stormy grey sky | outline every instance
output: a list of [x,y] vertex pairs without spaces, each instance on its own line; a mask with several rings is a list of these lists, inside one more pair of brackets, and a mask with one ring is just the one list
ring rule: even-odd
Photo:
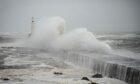
[[140,31],[140,0],[0,0],[0,32],[29,32],[30,30],[30,25],[31,17],[34,16],[35,18],[55,16],[62,16],[66,21],[67,26],[69,29],[72,28],[85,27],[90,30],[94,31],[103,32],[108,32],[106,31],[113,32],[127,32]]

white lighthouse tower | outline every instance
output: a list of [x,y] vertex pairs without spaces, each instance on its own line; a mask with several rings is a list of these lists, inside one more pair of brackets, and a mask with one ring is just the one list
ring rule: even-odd
[[31,22],[31,31],[28,36],[29,37],[31,37],[34,33],[35,24],[34,17],[32,17]]

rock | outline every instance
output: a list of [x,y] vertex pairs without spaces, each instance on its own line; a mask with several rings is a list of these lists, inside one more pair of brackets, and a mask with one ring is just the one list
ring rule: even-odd
[[88,84],[97,84],[99,83],[92,82],[90,83]]
[[86,77],[82,77],[81,81],[82,80],[84,80],[91,81]]
[[11,79],[8,78],[1,78],[1,80],[7,81]]
[[55,75],[62,75],[64,73],[60,72],[54,72]]
[[96,83],[91,80],[87,77],[82,77],[81,81],[82,80],[85,80],[91,82],[88,84],[99,84],[97,83]]
[[93,74],[92,78],[103,78],[102,74],[98,74],[98,73],[94,75]]

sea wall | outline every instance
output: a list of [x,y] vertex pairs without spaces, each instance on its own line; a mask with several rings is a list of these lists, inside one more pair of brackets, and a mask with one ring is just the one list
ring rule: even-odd
[[60,53],[55,55],[55,56],[67,62],[70,62],[78,66],[91,69],[95,73],[100,73],[105,76],[112,78],[114,78],[127,82],[129,84],[140,84],[140,60],[133,59],[124,57],[114,56],[109,56],[105,55],[103,56],[100,54],[80,54],[76,52],[58,52]]

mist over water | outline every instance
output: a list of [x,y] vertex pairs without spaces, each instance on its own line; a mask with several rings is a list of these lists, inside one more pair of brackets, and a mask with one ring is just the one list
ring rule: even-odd
[[57,51],[60,50],[66,50],[83,51],[90,51],[104,53],[109,53],[111,51],[111,47],[106,43],[98,40],[92,33],[85,28],[77,28],[70,31],[67,31],[66,26],[65,20],[61,17],[57,16],[58,17],[52,17],[42,22],[37,23],[34,31],[32,35],[25,44],[31,47],[41,48],[51,50]]
[[[4,52],[8,52],[9,56],[4,59],[4,65],[7,66],[22,66],[35,68],[72,68],[69,66],[67,67],[67,63],[66,65],[65,62],[75,66],[82,67],[88,69],[93,70],[94,73],[100,73],[104,75],[105,76],[116,78],[127,82],[132,82],[136,81],[137,82],[131,84],[139,84],[139,79],[129,81],[130,76],[133,75],[134,78],[137,77],[137,71],[139,71],[139,66],[140,62],[139,61],[140,57],[139,56],[139,52],[128,51],[131,49],[135,51],[140,49],[139,47],[140,39],[138,34],[134,35],[135,34],[126,34],[122,35],[118,34],[119,35],[111,34],[99,35],[95,34],[95,35],[91,32],[89,31],[85,28],[78,28],[68,31],[67,28],[65,20],[61,17],[54,17],[41,21],[36,22],[34,26],[35,26],[34,30],[32,30],[31,34],[32,35],[27,37],[23,36],[25,38],[20,38],[20,41],[10,41],[9,37],[10,38],[14,40],[19,38],[17,38],[19,34],[12,36],[12,34],[8,35],[1,35],[1,42],[5,42],[10,43],[10,45],[5,43],[0,44],[1,48],[2,54],[6,55],[7,53]],[[60,58],[60,61],[56,61],[59,60]],[[132,70],[133,72],[129,71]]]
[[[108,1],[100,0],[76,0],[78,1],[62,0],[57,1],[51,0],[40,0],[42,1],[34,0],[0,0],[0,9],[2,13],[0,16],[0,64],[0,83],[4,84],[7,83],[13,83],[11,84],[19,83],[34,84],[32,83],[45,84],[52,84],[63,83],[73,84],[80,83],[78,84],[84,83],[83,77],[88,77],[89,79],[88,83],[93,81],[99,84],[140,84],[140,34],[139,23],[140,19],[139,16],[140,0],[106,0]],[[93,78],[91,77],[97,73],[101,74],[104,78]],[[33,17],[30,25],[30,17],[35,16],[35,21]],[[46,18],[44,17],[54,16],[56,15],[60,15],[55,17]],[[59,75],[55,75],[55,72],[62,73]],[[125,82],[119,82],[115,80],[118,79]],[[87,28],[74,28],[79,26]],[[80,72],[84,70],[82,68],[86,69],[86,71]],[[108,78],[114,80],[106,80]],[[31,31],[29,34],[30,28],[31,25]],[[90,73],[87,73],[89,69]],[[59,16],[65,17],[63,18]]]
[[[140,40],[140,35],[138,34],[125,33],[119,34],[106,34],[108,33],[102,34],[97,34],[93,32],[88,31],[86,28],[78,28],[70,30],[67,29],[67,26],[65,21],[62,17],[58,16],[54,17],[37,19],[35,21],[35,27],[30,38],[29,36],[28,39],[25,35],[21,36],[25,38],[26,39],[22,39],[13,43],[12,46],[30,47],[31,48],[43,49],[51,52],[64,51],[72,51],[81,53],[80,52],[80,51],[83,52],[98,54],[103,54],[101,55],[108,54],[108,56],[121,56],[131,58],[140,59],[140,51],[139,53],[140,47],[139,48]],[[16,33],[16,37],[18,36]],[[20,38],[22,37],[20,36],[19,36]]]

